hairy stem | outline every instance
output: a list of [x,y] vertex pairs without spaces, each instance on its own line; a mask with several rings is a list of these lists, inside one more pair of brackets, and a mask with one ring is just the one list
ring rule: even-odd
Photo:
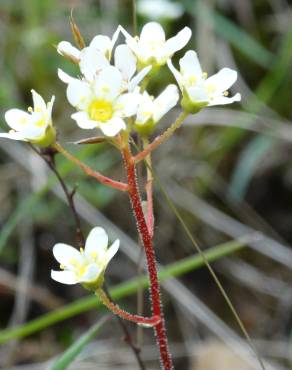
[[149,153],[150,153],[154,150],[160,145],[170,138],[174,133],[182,124],[188,115],[188,113],[186,112],[182,112],[173,124],[162,134],[154,139],[152,143],[148,144],[144,149],[144,150],[139,153],[135,156],[134,157],[134,161],[137,163],[147,157]]
[[110,301],[110,299],[102,288],[98,288],[95,293],[101,300],[104,305],[112,312],[122,318],[126,320],[131,321],[137,324],[141,325],[145,327],[151,327],[157,325],[160,321],[160,316],[156,315],[154,315],[151,317],[145,317],[129,313],[129,312],[125,311],[122,309],[117,305]]
[[[149,153],[146,158],[146,163],[147,179],[145,188],[146,192],[147,200],[147,224],[150,236],[153,238],[154,232],[154,223],[153,202],[153,177],[151,169],[152,164],[151,157],[151,153]],[[143,147],[145,148],[149,143],[148,138],[143,138]]]
[[142,240],[147,260],[148,271],[150,282],[150,287],[152,310],[153,316],[158,316],[162,320],[154,327],[159,348],[161,361],[164,370],[173,370],[173,365],[170,353],[168,347],[168,340],[166,334],[165,324],[164,320],[160,295],[160,285],[158,280],[155,254],[152,242],[152,238],[149,232],[148,227],[143,212],[142,205],[137,182],[136,177],[135,162],[130,150],[129,144],[122,150],[127,172],[128,186],[128,193],[131,201],[141,240]]

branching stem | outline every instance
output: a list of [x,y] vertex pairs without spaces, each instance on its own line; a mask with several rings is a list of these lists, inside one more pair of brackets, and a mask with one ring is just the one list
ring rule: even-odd
[[154,150],[160,145],[170,138],[174,133],[182,124],[188,115],[188,113],[186,112],[182,112],[176,120],[164,133],[157,137],[149,144],[144,148],[144,150],[137,154],[134,158],[135,163],[137,163],[146,158],[148,154],[152,152]]
[[80,168],[88,175],[96,179],[101,183],[104,185],[108,186],[121,191],[127,191],[128,187],[128,185],[124,183],[117,181],[114,180],[108,177],[103,175],[97,171],[94,170],[85,164],[62,147],[59,143],[55,143],[52,147],[58,152],[62,154],[68,159],[72,162],[74,163]]

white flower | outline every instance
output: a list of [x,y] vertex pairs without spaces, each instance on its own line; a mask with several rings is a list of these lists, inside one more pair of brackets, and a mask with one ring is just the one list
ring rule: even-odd
[[52,109],[55,98],[53,95],[50,102],[46,104],[41,96],[33,90],[31,90],[32,94],[34,107],[29,107],[27,112],[17,109],[8,110],[5,114],[5,120],[12,130],[7,133],[1,133],[0,137],[29,142],[43,146],[50,146],[55,140],[55,130],[52,124]]
[[149,95],[146,91],[143,94],[140,102],[138,106],[137,115],[135,123],[137,130],[144,133],[149,132],[152,128],[169,110],[175,106],[178,101],[179,97],[178,89],[176,85],[171,84],[167,86],[165,90],[155,99]]
[[171,57],[175,52],[183,48],[189,40],[191,36],[191,31],[187,26],[175,36],[167,40],[165,38],[165,33],[161,25],[155,22],[149,22],[143,27],[140,38],[131,36],[126,30],[121,27],[121,32],[125,35],[127,44],[136,56],[139,62],[144,66],[150,64],[161,66],[166,63],[167,59]]
[[[120,32],[120,26],[114,33],[111,40],[108,36],[100,35],[96,35],[89,44],[89,48],[97,50],[109,60],[110,60],[112,52],[115,42],[116,42]],[[58,44],[57,49],[58,53],[72,60],[77,63],[79,62],[82,56],[82,52],[88,48],[86,47],[81,51],[75,47],[69,42],[65,41],[62,41]]]
[[184,10],[183,6],[179,3],[172,2],[165,0],[140,0],[137,5],[137,9],[140,14],[148,18],[153,20],[166,19],[174,19],[178,18],[183,14]]
[[208,78],[206,73],[203,73],[197,55],[196,51],[189,51],[179,60],[180,68],[180,72],[175,68],[170,60],[167,61],[169,67],[177,81],[183,94],[182,105],[186,110],[192,113],[196,112],[205,106],[221,105],[228,104],[241,100],[241,95],[238,93],[232,97],[228,97],[228,93],[227,91],[235,82],[237,78],[237,72],[228,68],[224,68],[214,75]]
[[53,255],[60,264],[61,271],[51,270],[51,278],[61,283],[71,285],[78,283],[82,284],[88,288],[96,288],[103,283],[105,269],[118,250],[120,242],[117,239],[108,249],[108,237],[104,229],[100,227],[96,227],[91,230],[86,241],[84,251],[81,247],[80,251],[69,245],[61,243],[56,244],[53,248]]
[[123,83],[123,78],[121,73],[116,67],[110,66],[104,69],[98,74],[93,82],[82,81],[74,78],[68,85],[67,90],[67,97],[70,104],[76,108],[79,112],[75,113],[71,116],[77,123],[80,128],[87,129],[100,128],[106,136],[114,136],[123,129],[127,128],[124,119],[130,117],[136,114],[138,105],[140,98],[140,94],[136,93],[129,93],[121,94]]

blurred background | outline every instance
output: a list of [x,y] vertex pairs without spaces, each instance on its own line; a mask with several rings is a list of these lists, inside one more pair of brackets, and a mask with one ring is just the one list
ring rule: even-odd
[[[267,362],[267,368],[292,369],[291,325],[292,321],[292,249],[292,125],[292,23],[291,0],[182,0],[174,2],[163,0],[137,0],[138,28],[151,19],[161,22],[169,37],[187,25],[193,30],[193,36],[186,49],[196,49],[204,69],[210,76],[224,66],[236,69],[239,75],[233,91],[242,93],[242,103],[230,106],[209,108],[190,118],[170,141],[155,152],[153,161],[155,174],[155,242],[159,263],[165,265],[197,253],[164,195],[165,190],[202,249],[244,237],[248,245],[240,251],[218,260],[213,265],[254,342],[258,352]],[[60,241],[75,245],[74,223],[59,186],[45,164],[24,144],[0,140],[0,327],[0,366],[4,369],[47,369],[54,360],[104,314],[91,306],[51,320],[38,321],[39,325],[25,325],[84,297],[89,294],[79,286],[69,288],[50,280],[50,269],[55,266],[52,255],[52,246]],[[61,39],[73,42],[69,22],[71,9],[87,44],[97,33],[112,35],[118,24],[132,30],[132,2],[124,0],[0,0],[0,131],[8,130],[3,118],[6,110],[13,107],[25,108],[31,104],[31,88],[35,88],[48,102],[52,94],[56,95],[54,118],[61,141],[65,144],[93,134],[79,130],[70,116],[73,111],[65,99],[65,85],[58,79],[56,73],[58,67],[76,75],[76,68],[56,53],[56,46]],[[247,370],[260,367],[248,353],[247,346],[230,311],[206,268],[202,267],[164,284],[163,295],[168,331],[177,370]],[[107,271],[108,286],[113,286],[136,276],[142,268],[135,226],[126,196],[106,188],[87,178],[63,158],[57,158],[58,168],[70,186],[77,189],[76,202],[85,233],[94,225],[103,225],[113,239],[120,237],[123,247]],[[71,365],[69,369],[138,369],[135,357],[123,339],[123,332],[113,318]],[[92,167],[118,179],[124,176],[119,155],[109,146],[102,144],[68,148]],[[142,349],[141,356],[147,369],[159,369],[152,331],[139,331],[129,323],[129,330]],[[155,94],[174,79],[165,67],[149,88]],[[137,312],[137,292],[119,300],[120,305],[133,312]],[[157,133],[172,122],[179,112],[174,109],[157,128]],[[149,312],[146,290],[144,296],[145,313]],[[183,49],[174,58],[176,63],[183,54]],[[12,335],[15,327],[25,329]]]

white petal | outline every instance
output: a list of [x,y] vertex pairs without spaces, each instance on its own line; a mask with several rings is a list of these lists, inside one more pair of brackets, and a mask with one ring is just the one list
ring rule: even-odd
[[81,278],[80,278],[79,282],[84,283],[86,283],[95,282],[98,278],[102,270],[96,263],[91,263],[93,264],[88,265],[85,272]]
[[59,79],[63,82],[67,84],[71,83],[72,82],[76,79],[72,77],[63,71],[62,69],[58,68],[58,71],[57,71]]
[[136,70],[136,58],[129,47],[127,45],[123,44],[117,47],[115,51],[115,65],[121,72],[124,80],[129,81],[134,74]]
[[108,36],[100,35],[96,35],[92,40],[90,44],[90,47],[92,47],[100,51],[105,56],[110,55],[112,48],[112,41]]
[[142,98],[139,104],[137,113],[136,122],[137,125],[142,125],[148,121],[150,118],[151,120],[154,110],[154,105],[153,101],[149,95],[145,90],[142,96]]
[[12,110],[8,110],[5,114],[5,119],[8,125],[13,129],[17,131],[22,131],[25,127],[29,125],[31,120],[31,115],[28,113],[24,111],[17,109],[10,109]]
[[32,94],[34,107],[34,111],[39,112],[46,113],[47,108],[46,104],[44,100],[35,90],[31,90]]
[[175,52],[181,49],[187,44],[191,37],[192,33],[192,32],[189,27],[185,27],[184,29],[180,31],[177,35],[167,40],[163,48],[163,54],[164,54],[168,57],[172,56]]
[[104,229],[100,227],[96,227],[92,229],[87,238],[85,246],[85,254],[89,256],[90,256],[92,252],[97,252],[97,254],[100,249],[106,250],[108,245],[108,236]]
[[229,97],[221,96],[215,97],[211,100],[210,101],[208,105],[210,106],[219,105],[223,105],[230,104],[234,102],[237,102],[241,100],[241,95],[242,94],[238,93],[233,96],[234,97]]
[[120,96],[119,97],[116,102],[114,107],[115,113],[115,115],[117,115],[121,117],[129,117],[134,115],[137,111],[138,105],[141,99],[141,95],[137,93],[127,93]]
[[167,86],[167,87],[154,101],[154,113],[153,117],[155,123],[159,121],[163,115],[164,115],[172,108],[177,104],[179,97],[178,89],[177,86],[172,84],[172,85]]
[[[46,123],[45,125],[40,127],[35,125],[29,126],[22,131],[23,136],[28,139],[28,142],[31,138],[31,140],[35,140],[43,136],[45,133],[47,127]],[[36,122],[38,122],[37,120]]]
[[51,270],[51,278],[56,281],[64,284],[71,285],[75,284],[78,282],[75,274],[71,271],[59,271]]
[[117,239],[110,247],[107,252],[107,262],[108,262],[114,257],[118,250],[120,245],[120,241]]
[[201,67],[198,57],[196,52],[192,50],[186,52],[183,58],[181,58],[179,62],[180,66],[180,72],[183,76],[185,74],[188,75],[199,76],[201,79],[203,73]]
[[230,88],[235,82],[237,78],[237,73],[236,71],[229,68],[223,68],[216,74],[210,77],[206,80],[206,84],[208,88],[208,86],[213,86],[216,91],[222,93]]
[[122,130],[126,128],[125,122],[119,117],[113,117],[112,119],[102,124],[101,121],[99,126],[100,128],[104,134],[104,135],[112,137],[119,133]]
[[71,115],[71,118],[75,120],[78,126],[83,129],[92,129],[97,127],[98,125],[99,124],[95,121],[90,119],[90,118],[87,113],[88,112],[78,112]]
[[67,88],[67,98],[70,104],[75,107],[81,110],[86,110],[89,104],[92,99],[92,92],[89,85],[86,82],[78,80],[79,79],[75,79],[71,82],[70,82]]
[[171,59],[168,59],[167,64],[169,68],[173,74],[177,82],[181,89],[183,88],[183,79],[181,74],[173,65]]
[[102,70],[96,79],[94,88],[96,97],[111,102],[116,99],[116,97],[120,94],[122,86],[122,77],[121,72],[116,68],[111,66]]
[[137,86],[144,78],[150,71],[152,68],[152,66],[150,65],[144,68],[134,77],[132,79],[129,83],[128,86],[128,91],[131,92],[137,87]]
[[52,121],[52,110],[55,99],[55,96],[53,95],[50,102],[48,102],[47,107],[47,115],[46,120],[47,124],[50,124]]
[[203,89],[202,86],[193,86],[186,89],[186,90],[191,101],[195,103],[208,103],[209,99],[209,98],[204,87]]
[[148,22],[143,28],[141,33],[140,38],[141,43],[150,43],[154,41],[157,42],[161,42],[165,41],[165,33],[162,27],[159,23],[155,22]]
[[66,267],[72,267],[75,261],[81,264],[83,264],[83,259],[81,253],[75,248],[69,245],[62,243],[57,243],[53,248],[53,254],[56,259],[60,264],[65,266]]
[[112,37],[111,44],[112,44],[111,48],[113,49],[114,46],[118,38],[121,31],[121,26],[118,26]]
[[66,41],[63,41],[59,43],[57,47],[57,52],[62,55],[70,57],[74,59],[79,60],[80,55],[80,51],[70,43]]
[[107,59],[101,51],[92,47],[86,47],[81,51],[80,56],[80,61],[79,63],[80,69],[83,74],[88,81],[93,81],[96,75],[104,68],[109,66],[109,63]]
[[27,141],[26,137],[23,133],[19,132],[15,132],[11,131],[10,133],[0,133],[0,138],[5,138],[13,140]]

